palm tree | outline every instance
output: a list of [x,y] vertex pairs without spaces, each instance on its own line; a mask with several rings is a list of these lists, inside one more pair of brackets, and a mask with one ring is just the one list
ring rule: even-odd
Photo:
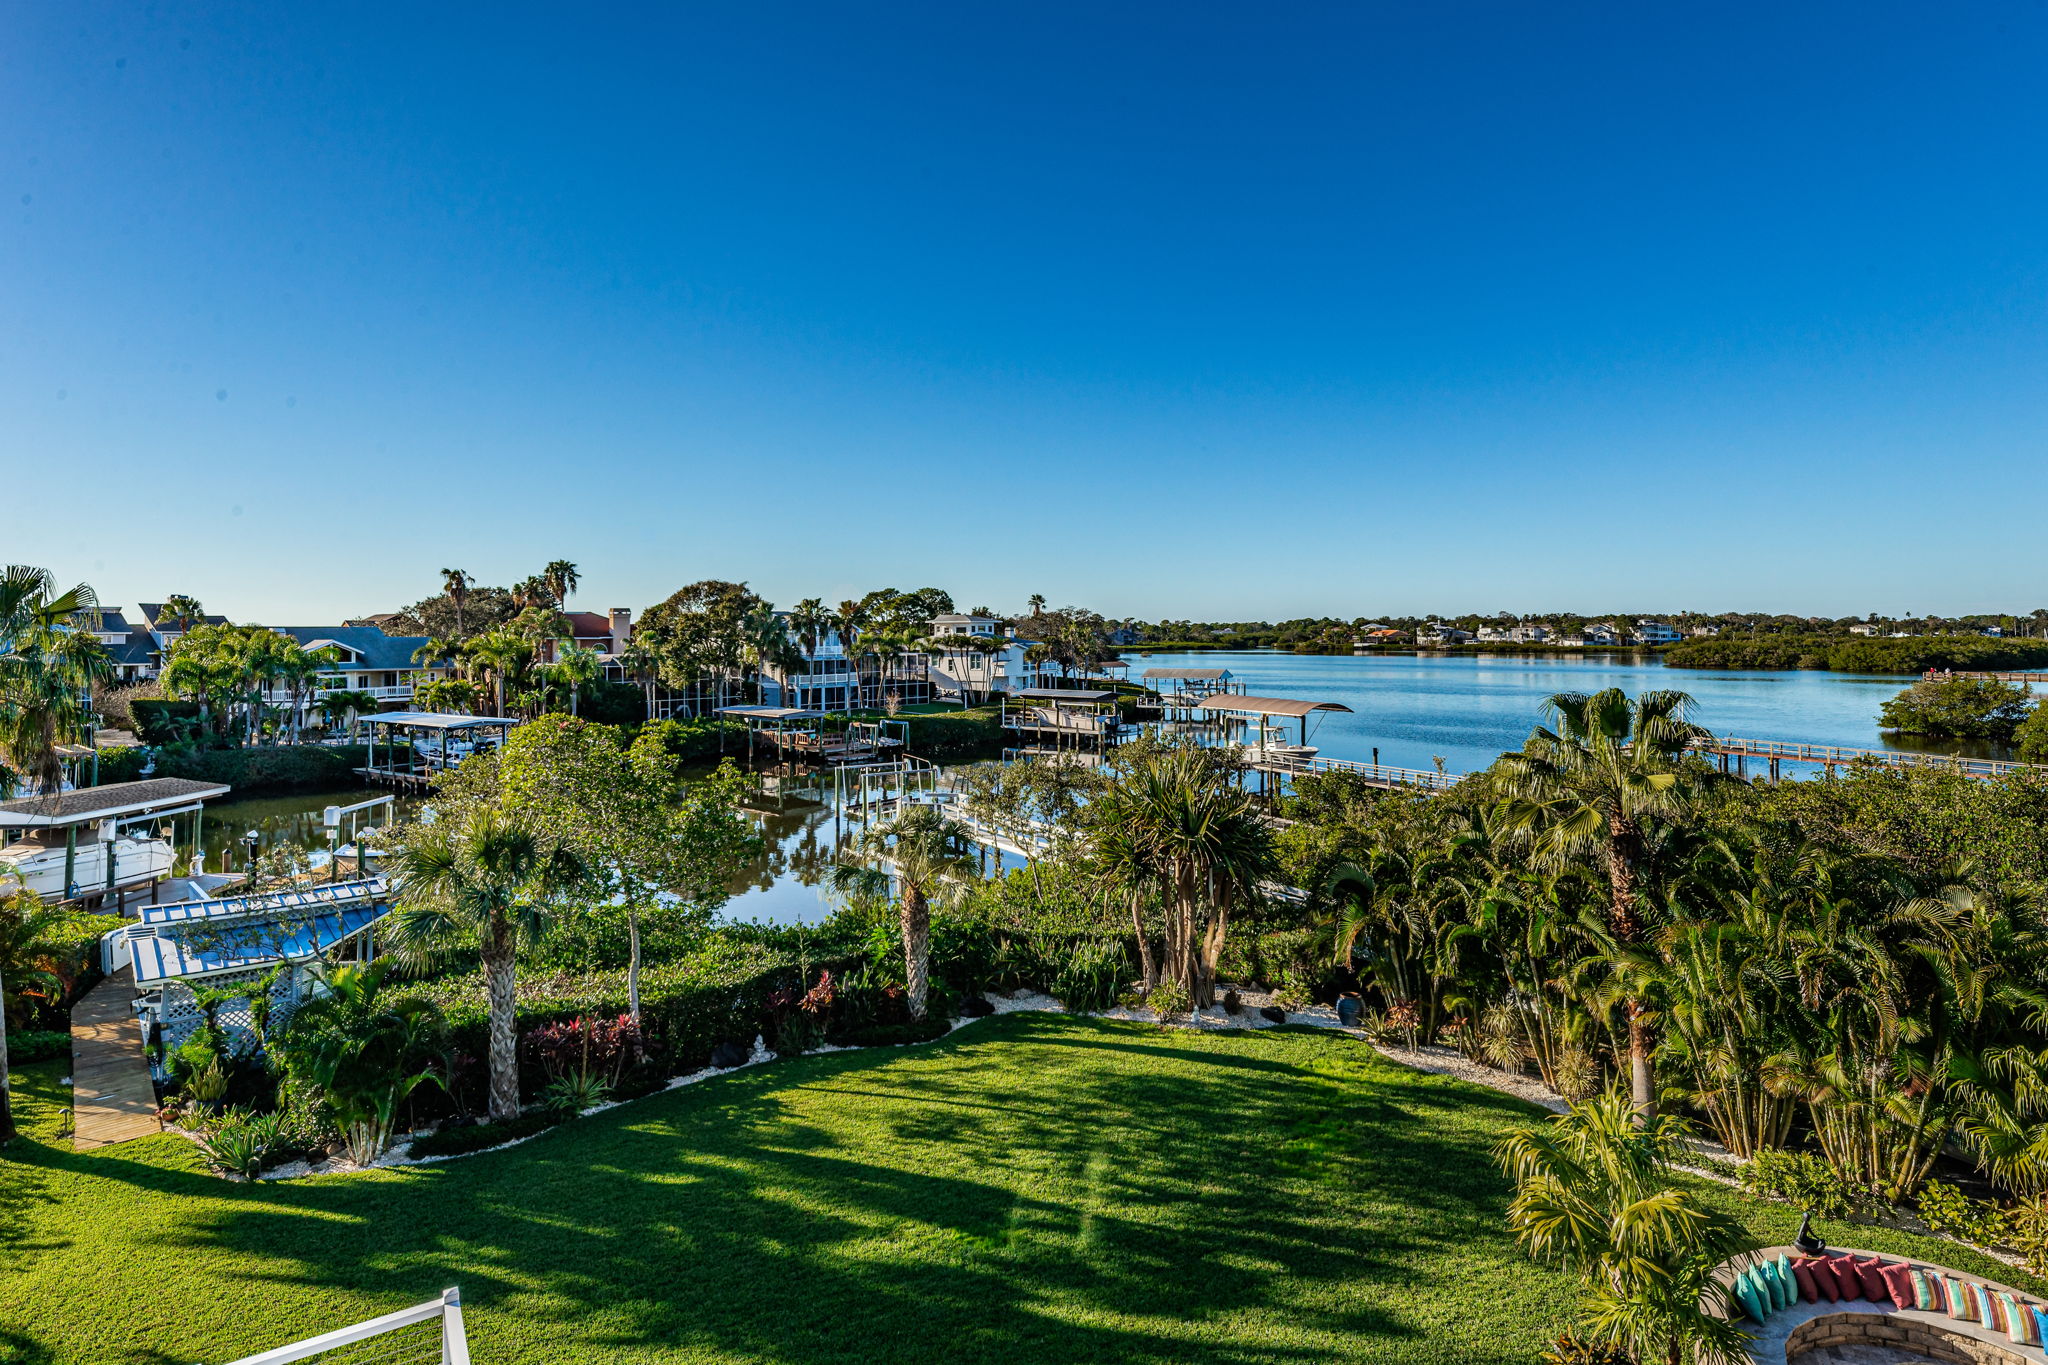
[[472,946],[480,953],[485,977],[489,1026],[490,1119],[508,1121],[519,1114],[516,1019],[516,959],[520,949],[546,934],[552,901],[584,879],[584,867],[566,848],[543,841],[529,826],[493,807],[479,806],[462,818],[411,827],[391,862],[391,881],[401,887],[391,919],[399,950],[423,961]]
[[496,631],[469,640],[464,649],[465,658],[489,674],[494,690],[496,714],[505,715],[508,681],[516,680],[533,657],[534,650],[531,642],[505,631]]
[[571,642],[563,647],[556,661],[551,667],[551,673],[555,681],[568,689],[570,697],[570,714],[577,715],[580,690],[598,680],[602,673],[600,657],[596,652],[579,647]]
[[846,894],[886,895],[892,878],[897,890],[905,957],[907,995],[912,1019],[925,1018],[928,997],[930,906],[956,904],[965,894],[975,874],[974,843],[965,827],[926,805],[912,805],[891,820],[865,828],[829,876],[834,889]]
[[548,562],[539,576],[544,581],[557,604],[565,604],[568,598],[580,585],[580,576],[577,566],[571,562],[560,559]]
[[[1657,821],[1678,822],[1697,809],[1707,777],[1684,761],[1688,746],[1707,732],[1686,720],[1692,698],[1679,691],[1652,691],[1632,700],[1616,687],[1594,694],[1558,693],[1544,705],[1554,727],[1538,726],[1522,751],[1503,754],[1495,766],[1496,779],[1509,799],[1505,815],[1510,827],[1533,831],[1540,856],[1558,864],[1589,853],[1602,858],[1609,886],[1608,934],[1618,945],[1638,945],[1644,936],[1642,883],[1647,870],[1647,825]],[[1648,1005],[1639,997],[1625,1000],[1632,1096],[1644,1115],[1655,1111]]]
[[203,607],[195,597],[183,594],[171,594],[160,607],[156,621],[160,630],[168,628],[175,633],[182,634],[206,622],[206,614]]
[[1042,593],[1034,593],[1029,596],[1028,600],[1031,616],[1035,618],[1043,615],[1048,600]]
[[98,623],[97,601],[90,587],[82,584],[60,593],[48,571],[28,566],[10,566],[0,574],[0,791],[11,792],[17,773],[41,794],[60,790],[64,771],[58,747],[79,736],[91,716],[91,687],[114,677],[115,666],[92,630]]
[[474,582],[470,574],[458,569],[442,568],[443,590],[455,608],[455,630],[458,638],[467,637],[464,622],[464,607]]
[[1211,752],[1189,747],[1144,755],[1087,808],[1092,827],[1118,831],[1131,842],[1126,877],[1145,879],[1160,889],[1166,908],[1163,974],[1181,983],[1194,1006],[1206,1007],[1212,1003],[1214,978],[1233,905],[1256,900],[1260,885],[1275,868],[1272,834],[1257,808],[1256,797],[1233,784],[1231,770]]
[[325,694],[321,699],[320,708],[331,726],[338,722],[345,727],[347,738],[354,740],[356,722],[362,716],[372,714],[378,709],[377,699],[369,692],[362,690],[339,690]]
[[1496,1147],[1496,1158],[1518,1186],[1507,1219],[1528,1254],[1577,1274],[1585,1289],[1580,1310],[1586,1336],[1641,1361],[1745,1362],[1748,1334],[1716,1310],[1726,1308],[1726,1293],[1712,1277],[1716,1266],[1755,1244],[1739,1221],[1706,1205],[1696,1194],[1667,1186],[1672,1167],[1689,1156],[1686,1127],[1673,1117],[1645,1116],[1617,1091],[1552,1118],[1546,1126],[1516,1129]]

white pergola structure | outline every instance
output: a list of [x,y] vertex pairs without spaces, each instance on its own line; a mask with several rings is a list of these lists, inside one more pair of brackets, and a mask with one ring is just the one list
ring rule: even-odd
[[[290,1365],[295,1362],[312,1360],[379,1337],[391,1337],[389,1352],[379,1351],[375,1359],[438,1360],[441,1365],[471,1365],[459,1289],[451,1286],[436,1299],[288,1345],[238,1359],[229,1365]],[[428,1338],[405,1342],[396,1335],[410,1331],[417,1338],[426,1333]],[[365,1359],[358,1353],[352,1353],[349,1359]],[[438,1347],[430,1339],[437,1334]]]

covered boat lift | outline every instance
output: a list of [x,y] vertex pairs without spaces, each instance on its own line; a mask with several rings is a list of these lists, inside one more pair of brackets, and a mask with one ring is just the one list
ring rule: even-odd
[[823,727],[828,713],[805,708],[753,704],[718,707],[713,714],[747,724],[749,761],[755,757],[757,741],[770,745],[779,756],[831,764],[872,761],[883,748],[902,747],[904,740],[884,734],[885,727],[908,728],[901,722],[852,722],[844,732],[827,733]]
[[1001,693],[1000,723],[1003,729],[1041,741],[1050,738],[1053,748],[1107,748],[1121,726],[1116,707],[1118,695],[1115,691],[1048,688],[1025,688]]
[[[1248,765],[1265,773],[1299,771],[1317,752],[1309,743],[1309,716],[1322,712],[1352,713],[1352,708],[1340,703],[1262,697],[1234,694],[1216,694],[1195,702],[1194,709],[1210,714],[1258,717],[1258,744],[1242,746],[1243,759]],[[1299,743],[1294,745],[1267,745],[1269,722],[1274,718],[1292,718],[1299,722]]]
[[[419,791],[429,789],[434,774],[453,766],[471,753],[502,746],[511,729],[522,723],[518,719],[416,711],[386,713],[359,718],[368,728],[366,767],[356,769],[368,782]],[[377,739],[380,727],[385,735],[384,762],[379,762]]]
[[173,874],[175,857],[172,817],[194,814],[193,844],[201,845],[199,822],[205,801],[228,795],[228,785],[178,778],[157,778],[0,802],[0,876],[11,873],[50,902],[103,906],[110,896],[124,910],[129,895],[146,889],[155,897],[162,881]]

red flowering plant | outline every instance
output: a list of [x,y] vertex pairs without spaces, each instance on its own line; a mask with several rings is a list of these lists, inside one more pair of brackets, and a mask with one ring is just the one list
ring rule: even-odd
[[615,1084],[621,1071],[641,1056],[642,1042],[639,1028],[626,1013],[613,1018],[577,1018],[570,1021],[540,1026],[528,1032],[523,1040],[528,1057],[554,1081],[570,1077],[598,1077]]
[[767,997],[763,1031],[772,1049],[779,1055],[788,1056],[810,1050],[823,1041],[837,998],[837,985],[830,970],[821,972],[817,983],[805,990],[800,979],[797,986],[778,989]]

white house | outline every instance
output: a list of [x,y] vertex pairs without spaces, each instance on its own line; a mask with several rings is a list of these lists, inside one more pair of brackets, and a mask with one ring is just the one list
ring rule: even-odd
[[1027,656],[1033,642],[1016,637],[1015,630],[987,616],[945,614],[933,617],[929,638],[937,646],[958,638],[959,647],[936,650],[931,656],[929,679],[934,698],[970,704],[996,694],[1040,686],[1041,667]]
[[1666,623],[1655,620],[1644,619],[1637,622],[1633,633],[1640,643],[1651,645],[1664,645],[1678,642],[1684,638],[1683,633]]

